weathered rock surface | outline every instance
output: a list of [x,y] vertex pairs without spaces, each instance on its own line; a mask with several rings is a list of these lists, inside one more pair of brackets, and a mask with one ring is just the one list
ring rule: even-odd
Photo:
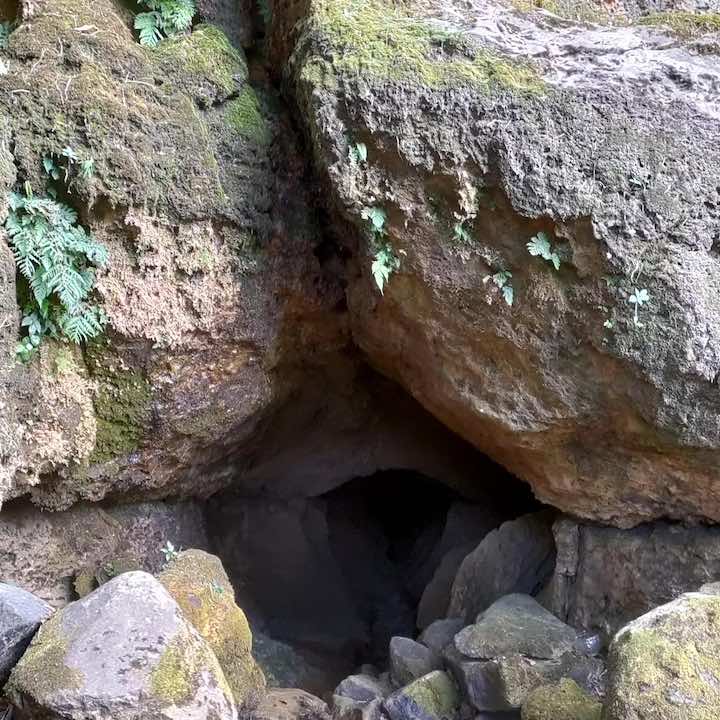
[[531,692],[523,704],[521,716],[523,720],[601,720],[602,704],[587,694],[573,681],[569,679],[562,679],[558,684],[543,686]]
[[[700,21],[690,39],[683,39],[657,19],[621,27],[586,25],[532,7],[482,0],[448,2],[416,0],[391,8],[380,0],[294,2],[274,25],[273,46],[279,67],[290,57],[285,76],[328,189],[328,201],[344,251],[352,253],[347,294],[353,337],[377,368],[394,378],[438,418],[529,483],[543,501],[576,515],[626,527],[657,517],[720,520],[716,470],[720,448],[720,400],[715,385],[720,366],[720,284],[716,270],[720,216],[716,172],[720,156],[720,69],[712,53],[695,52],[703,43]],[[383,294],[376,291],[370,270],[379,243],[400,261]],[[545,233],[560,268],[529,254],[526,244],[539,232]],[[372,207],[383,226],[374,233],[364,217]],[[352,150],[358,142],[368,149],[365,162]]]
[[307,692],[295,689],[272,690],[259,707],[250,715],[250,720],[331,720],[331,715],[327,706],[323,701]]
[[667,718],[686,718],[690,720],[709,720],[720,714],[720,646],[720,597],[697,593],[689,593],[640,617],[619,631],[612,643],[608,659],[608,689],[603,716],[603,720],[663,720]]
[[504,523],[498,529],[489,533],[476,548],[462,561],[452,587],[448,616],[463,618],[467,624],[473,622],[477,615],[503,596],[512,593],[537,593],[552,572],[555,559],[555,551],[551,528],[552,517],[546,513],[535,513]]
[[23,589],[0,582],[0,688],[8,678],[10,672],[22,655],[40,626],[52,613],[52,608],[45,602]]
[[456,634],[462,630],[465,625],[463,620],[456,618],[444,618],[446,619],[437,620],[424,629],[419,638],[419,641],[439,654],[453,641]]
[[558,681],[564,677],[572,678],[589,691],[601,693],[604,668],[602,660],[576,653],[577,633],[545,610],[530,596],[512,595],[501,599],[478,617],[477,623],[462,630],[444,652],[445,660],[462,689],[464,697],[479,711],[498,712],[519,709],[529,694],[538,687]]
[[97,720],[176,720],[180,717],[197,720],[215,717],[231,720],[237,716],[231,692],[216,658],[201,636],[184,618],[178,606],[161,584],[150,575],[142,572],[131,572],[114,579],[88,596],[55,613],[41,628],[12,674],[5,692],[28,718],[77,719],[92,717]]
[[40,512],[23,500],[5,506],[0,514],[0,576],[34,593],[55,607],[62,607],[79,594],[85,594],[118,573],[130,569],[142,569],[154,574],[162,569],[164,558],[161,548],[169,541],[177,547],[208,547],[208,542],[200,506],[192,502],[144,503],[105,508],[83,503],[67,511],[54,513]]
[[695,591],[703,584],[720,577],[720,529],[706,526],[687,526],[658,522],[629,530],[622,530],[579,523],[564,517],[553,526],[557,550],[557,562],[550,588],[548,607],[559,617],[573,626],[601,633],[608,640],[625,624],[660,604],[668,602],[684,592]]
[[369,675],[352,675],[341,682],[333,693],[332,709],[335,720],[383,720],[384,716],[383,705],[384,698],[390,693],[391,689],[389,685]]
[[201,635],[215,655],[222,669],[237,706],[243,713],[257,706],[265,694],[266,684],[262,670],[256,664],[252,655],[252,634],[245,613],[236,605],[234,591],[221,562],[217,557],[201,550],[194,549],[182,552],[158,575],[158,579],[179,605],[185,617]]
[[452,680],[448,674],[442,671],[434,671],[395,692],[384,701],[384,709],[391,720],[453,720],[457,717],[460,706],[460,697]]
[[442,662],[440,656],[426,646],[408,638],[400,637],[392,637],[389,646],[389,655],[390,675],[393,682],[398,686],[406,685],[436,670],[442,670]]

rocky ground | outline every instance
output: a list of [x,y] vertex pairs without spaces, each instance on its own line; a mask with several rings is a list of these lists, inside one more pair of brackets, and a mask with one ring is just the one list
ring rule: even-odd
[[[144,7],[118,0],[0,0],[0,629],[0,718],[18,720],[232,719],[245,720],[709,720],[720,715],[716,586],[720,578],[718,463],[720,456],[720,284],[720,6],[697,1],[489,0],[198,0],[190,26],[151,47],[139,43],[135,14]],[[34,332],[26,308],[45,286],[27,281],[17,237],[18,202],[61,202],[108,259],[81,273],[103,331],[81,343],[69,342],[64,324],[50,324],[37,352],[15,352]],[[51,213],[37,233],[42,242],[61,221]],[[58,261],[48,243],[40,249],[49,269]],[[44,298],[59,303],[62,276]]]

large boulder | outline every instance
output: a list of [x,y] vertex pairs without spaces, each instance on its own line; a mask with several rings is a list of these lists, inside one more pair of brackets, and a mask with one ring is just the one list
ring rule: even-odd
[[181,552],[158,576],[159,580],[179,605],[184,615],[200,634],[215,654],[233,694],[237,706],[244,711],[254,708],[261,700],[265,692],[265,679],[261,669],[255,662],[252,655],[252,634],[245,613],[236,605],[234,590],[219,558],[201,550],[194,549]]
[[332,709],[335,720],[384,720],[384,714],[382,706],[384,698],[391,692],[390,684],[368,675],[361,674],[350,676],[341,682],[333,693]]
[[473,551],[466,556],[460,565],[452,587],[448,616],[463,618],[467,624],[499,598],[511,593],[533,594],[540,590],[544,582],[552,573],[555,557],[555,551],[551,528],[551,516],[545,512],[526,515],[516,520],[506,522],[488,534]]
[[8,678],[10,672],[22,655],[40,626],[52,613],[52,609],[48,604],[25,590],[0,582],[0,688]]
[[331,715],[327,706],[323,701],[307,692],[296,689],[285,689],[270,691],[259,707],[249,716],[249,720],[331,720]]
[[696,590],[702,585],[720,577],[720,527],[657,522],[626,530],[581,523],[569,518],[560,518],[553,527],[557,551],[555,571],[546,598],[549,609],[572,626],[600,633],[607,641],[624,625],[657,606],[670,601],[682,593]]
[[602,691],[603,662],[598,659],[578,652],[578,635],[574,630],[553,616],[531,597],[523,595],[510,595],[499,600],[478,617],[476,623],[459,632],[444,653],[445,659],[468,701],[480,712],[499,712],[519,709],[529,694],[538,687],[570,676],[586,689],[598,693]]
[[390,676],[394,683],[398,686],[406,685],[435,670],[443,669],[441,658],[437,653],[426,646],[409,638],[396,636],[391,639],[389,646],[389,654]]
[[196,720],[215,717],[232,720],[238,716],[231,691],[215,655],[193,626],[184,618],[177,604],[159,582],[145,572],[130,572],[113,579],[88,596],[55,613],[42,627],[11,675],[4,691],[28,718],[41,717],[50,720],[80,720],[91,717],[95,720],[174,720],[180,717]]
[[[327,203],[351,263],[347,294],[354,338],[374,365],[396,380],[443,422],[531,484],[538,498],[571,514],[625,527],[659,517],[720,520],[717,466],[720,453],[720,426],[709,420],[720,413],[716,381],[720,367],[720,291],[715,250],[720,224],[716,170],[720,161],[720,71],[715,56],[698,49],[713,46],[712,23],[691,17],[684,25],[653,14],[621,27],[586,25],[576,3],[536,4],[478,0],[414,0],[390,6],[381,0],[330,0],[321,3],[296,1],[274,25],[272,44],[327,187]],[[390,276],[381,294],[371,271],[377,258]],[[639,10],[652,4],[627,0]]]
[[462,619],[456,618],[446,618],[435,621],[425,628],[419,637],[419,641],[437,653],[441,653],[453,640],[456,634],[462,630],[465,625]]
[[709,720],[718,716],[720,710],[720,597],[698,593],[689,593],[640,617],[619,630],[612,643],[608,659],[608,687],[603,720],[664,720],[668,718],[682,718],[688,720]]

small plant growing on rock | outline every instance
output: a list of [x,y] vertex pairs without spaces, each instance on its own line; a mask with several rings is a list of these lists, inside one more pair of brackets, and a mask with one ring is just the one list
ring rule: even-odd
[[13,23],[9,21],[2,21],[0,24],[0,50],[4,50],[8,49],[9,43],[9,37],[14,27]]
[[501,290],[504,299],[507,305],[512,306],[514,301],[514,291],[511,283],[512,275],[509,271],[502,270],[492,275],[488,275],[483,279],[483,283],[486,284],[491,280],[495,286]]
[[374,256],[374,260],[371,266],[371,271],[376,284],[381,294],[384,294],[384,288],[393,272],[397,271],[400,267],[400,259],[396,256],[392,247],[385,237],[385,226],[387,219],[387,214],[382,208],[374,207],[367,207],[362,212],[362,217],[369,222],[371,234],[371,241],[370,246]]
[[635,288],[633,294],[631,294],[628,300],[634,307],[634,324],[638,327],[645,327],[639,320],[639,308],[650,302],[650,296],[647,289],[639,289]]
[[176,549],[173,543],[167,541],[165,545],[161,546],[160,550],[164,557],[166,565],[167,564],[174,561],[178,558],[180,552],[180,548]]
[[368,151],[367,146],[363,143],[356,143],[350,147],[349,152],[349,156],[352,161],[358,164],[363,164],[367,162],[368,156]]
[[89,302],[89,296],[94,285],[95,268],[104,266],[107,261],[107,250],[92,238],[78,223],[77,213],[70,207],[51,197],[34,197],[30,188],[26,185],[25,194],[11,193],[9,199],[10,210],[5,223],[17,268],[24,283],[19,289],[26,298],[23,308],[22,325],[27,333],[16,348],[20,360],[29,361],[45,336],[63,337],[79,344],[100,334],[106,321],[103,311]]
[[453,232],[455,241],[461,243],[470,244],[472,240],[472,236],[468,230],[464,226],[464,221],[459,221],[454,225]]
[[534,235],[526,245],[529,252],[532,256],[538,256],[550,263],[554,266],[556,271],[560,269],[561,261],[558,253],[552,248],[550,240],[546,232],[541,231]]
[[195,0],[140,0],[140,4],[149,10],[136,15],[134,25],[139,34],[140,44],[154,48],[166,37],[190,30],[193,19],[197,11]]

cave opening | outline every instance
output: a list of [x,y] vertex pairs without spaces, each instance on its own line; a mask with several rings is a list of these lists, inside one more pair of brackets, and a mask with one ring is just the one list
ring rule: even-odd
[[206,512],[213,549],[221,557],[236,590],[238,603],[245,609],[253,629],[255,654],[279,672],[269,682],[281,686],[296,686],[320,694],[329,692],[341,679],[366,664],[382,670],[386,666],[389,641],[394,635],[416,638],[423,628],[447,613],[454,574],[465,556],[499,525],[540,507],[527,486],[479,452],[473,474],[482,491],[468,496],[433,477],[411,469],[386,469],[348,480],[315,496],[285,498],[244,494],[236,489],[220,493],[208,501]]

